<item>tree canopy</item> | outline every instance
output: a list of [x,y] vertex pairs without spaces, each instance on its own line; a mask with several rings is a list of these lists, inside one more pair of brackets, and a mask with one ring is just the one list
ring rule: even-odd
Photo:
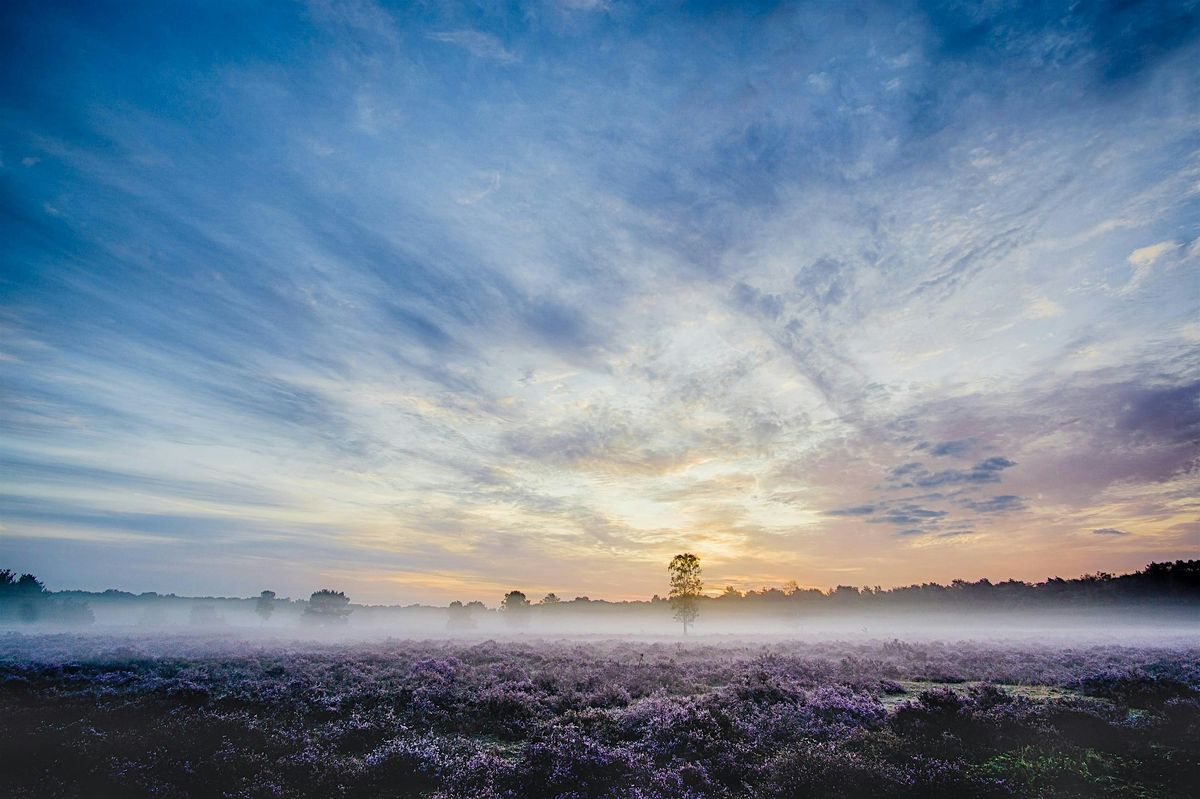
[[336,592],[329,589],[321,589],[310,596],[309,603],[304,613],[304,618],[311,622],[324,625],[346,623],[351,612],[349,605],[350,599],[341,591]]
[[269,590],[263,590],[260,594],[255,607],[255,611],[262,619],[264,623],[269,620],[274,610],[274,601],[276,598],[276,592]]
[[518,590],[514,590],[507,593],[501,602],[500,609],[508,623],[518,626],[522,626],[528,622],[528,612],[531,605],[525,593]]
[[699,615],[698,600],[703,589],[700,560],[694,553],[682,553],[673,557],[668,567],[670,579],[670,591],[669,596],[674,612],[674,618],[683,624],[685,636],[689,627]]

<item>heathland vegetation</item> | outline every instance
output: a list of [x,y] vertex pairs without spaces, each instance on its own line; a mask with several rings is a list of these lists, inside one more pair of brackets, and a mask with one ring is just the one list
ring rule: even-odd
[[553,640],[293,643],[238,641],[225,636],[145,636],[116,639],[89,634],[7,635],[0,650],[0,784],[11,797],[429,797],[477,799],[794,799],[897,797],[1191,797],[1200,781],[1200,650],[1194,642],[1149,646],[907,642],[677,642]]

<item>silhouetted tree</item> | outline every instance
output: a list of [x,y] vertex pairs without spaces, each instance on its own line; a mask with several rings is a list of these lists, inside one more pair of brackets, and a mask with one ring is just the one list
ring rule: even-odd
[[45,588],[43,583],[32,574],[27,573],[22,575],[15,583],[15,589],[18,594],[24,596],[39,596],[45,593]]
[[472,616],[472,611],[475,607],[480,605],[480,603],[474,602],[468,605],[464,605],[461,601],[456,600],[450,603],[447,613],[447,630],[460,631],[474,628],[475,622]]
[[698,600],[703,589],[700,561],[698,557],[690,552],[674,556],[668,567],[670,579],[670,597],[675,619],[683,624],[685,637],[689,626],[699,615]]
[[307,622],[323,625],[345,624],[351,612],[349,605],[350,599],[341,591],[336,592],[329,589],[321,589],[310,596],[309,603],[302,616]]
[[500,608],[506,621],[513,626],[524,626],[528,621],[528,611],[530,604],[525,594],[517,589],[506,594],[501,603]]
[[561,600],[557,596],[557,595],[551,592],[546,595],[540,602],[539,604],[544,605],[552,605],[559,604]]
[[16,601],[17,613],[22,622],[31,623],[39,620],[46,593],[44,584],[32,574],[25,573],[13,582],[10,588],[12,596]]
[[504,597],[500,606],[502,610],[508,611],[522,609],[530,604],[525,593],[516,589],[507,593]]
[[265,590],[261,592],[256,604],[255,611],[261,618],[264,623],[268,622],[272,615],[274,608],[274,601],[276,597],[276,592],[269,590]]
[[89,624],[94,622],[94,616],[89,605],[82,600],[74,597],[58,598],[46,590],[44,584],[32,574],[25,573],[19,577],[10,569],[1,569],[0,574],[0,619],[14,616],[22,622],[31,623],[38,621],[65,624]]

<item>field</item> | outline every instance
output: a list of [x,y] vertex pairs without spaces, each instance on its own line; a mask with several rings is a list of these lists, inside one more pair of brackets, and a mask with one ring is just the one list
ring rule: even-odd
[[0,641],[0,778],[6,796],[235,797],[510,797],[514,799],[613,797],[960,797],[965,796],[1194,797],[1200,784],[1200,646],[1176,644],[1130,647],[1070,644],[863,641],[732,641],[578,640],[299,642],[160,637],[7,634]]

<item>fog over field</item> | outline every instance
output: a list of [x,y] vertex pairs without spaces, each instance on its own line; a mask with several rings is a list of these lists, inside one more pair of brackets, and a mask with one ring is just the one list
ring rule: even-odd
[[[963,615],[924,616],[913,614],[845,614],[805,620],[739,618],[731,616],[709,618],[685,638],[667,614],[633,614],[626,620],[608,613],[583,611],[558,613],[552,618],[535,620],[518,630],[494,614],[483,615],[470,629],[458,630],[446,623],[445,613],[434,610],[371,613],[367,608],[355,623],[335,629],[315,628],[303,623],[298,614],[264,624],[251,611],[226,608],[215,602],[219,616],[211,622],[194,622],[188,609],[154,614],[149,624],[144,613],[116,611],[80,632],[99,637],[125,638],[221,635],[243,641],[375,641],[386,639],[516,640],[618,638],[693,641],[716,645],[723,640],[791,640],[804,641],[901,639],[906,640],[1015,640],[1050,644],[1061,642],[1187,641],[1200,639],[1200,625],[1195,608],[1168,613],[1034,612],[1018,615],[982,612]],[[53,634],[65,631],[59,624],[44,629],[35,624],[5,631],[27,634]]]
[[1057,578],[1034,584],[1016,581],[913,585],[891,589],[839,586],[823,591],[790,586],[743,592],[730,587],[704,593],[697,559],[695,585],[683,592],[674,581],[666,598],[617,602],[581,597],[567,600],[551,594],[533,602],[518,589],[506,593],[494,607],[478,601],[439,607],[427,605],[392,606],[355,604],[344,592],[322,589],[303,599],[282,598],[267,589],[254,598],[188,597],[108,590],[103,592],[48,591],[35,576],[0,571],[0,629],[29,634],[77,631],[116,637],[214,635],[249,641],[445,638],[462,640],[613,637],[713,642],[724,639],[819,640],[919,639],[1057,641],[1167,641],[1200,635],[1200,560],[1153,564],[1129,575],[1092,575],[1066,580]]

